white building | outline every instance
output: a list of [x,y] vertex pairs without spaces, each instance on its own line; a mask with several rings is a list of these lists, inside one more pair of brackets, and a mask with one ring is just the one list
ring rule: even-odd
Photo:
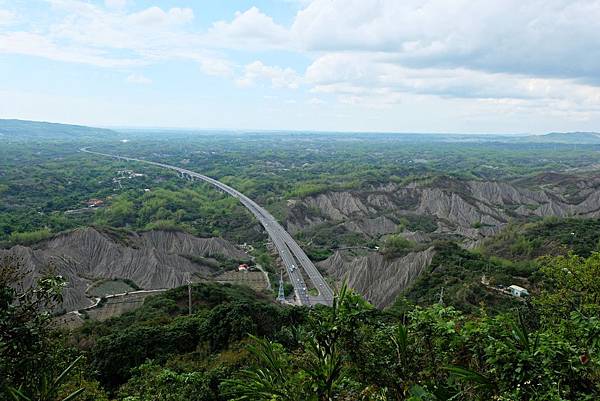
[[514,297],[524,297],[529,296],[529,292],[526,289],[516,285],[512,285],[508,287],[508,289]]

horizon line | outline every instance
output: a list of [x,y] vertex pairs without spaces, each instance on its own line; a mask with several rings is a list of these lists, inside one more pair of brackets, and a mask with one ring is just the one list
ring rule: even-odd
[[105,124],[92,124],[48,121],[44,120],[33,120],[18,118],[0,118],[0,120],[8,120],[27,122],[78,126],[85,127],[107,129],[116,131],[123,130],[139,131],[144,130],[181,131],[179,132],[196,131],[210,132],[219,131],[226,131],[242,133],[248,133],[253,132],[262,133],[311,133],[340,134],[379,134],[402,135],[446,135],[469,136],[538,136],[555,133],[581,133],[600,134],[599,132],[593,131],[554,131],[542,133],[520,132],[457,132],[423,131],[400,131],[382,130],[378,131],[358,130],[297,129],[277,128],[279,129],[253,128],[236,128],[214,127],[198,127],[186,126],[182,127],[172,126],[155,126],[133,125]]

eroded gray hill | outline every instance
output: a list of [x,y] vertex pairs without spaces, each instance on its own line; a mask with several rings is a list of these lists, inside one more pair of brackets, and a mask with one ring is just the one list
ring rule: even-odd
[[91,301],[85,294],[88,285],[100,279],[130,279],[143,289],[170,288],[185,284],[188,273],[206,278],[213,272],[212,268],[204,264],[190,261],[190,257],[223,257],[228,259],[247,260],[249,256],[227,241],[220,238],[197,238],[183,232],[152,231],[141,233],[116,234],[91,228],[84,228],[61,234],[34,247],[16,246],[8,250],[0,250],[0,254],[11,254],[21,258],[28,273],[26,285],[30,285],[33,278],[40,276],[48,266],[52,266],[56,273],[64,276],[69,282],[64,294],[63,308],[69,311],[79,309],[90,305]]
[[436,227],[432,232],[440,234],[453,234],[463,237],[465,241],[476,241],[498,232],[510,219],[547,216],[570,217],[600,217],[600,177],[590,177],[578,180],[543,182],[535,189],[515,183],[488,181],[466,181],[443,179],[422,183],[414,182],[404,186],[392,183],[353,191],[325,192],[305,198],[291,207],[288,214],[287,227],[291,232],[297,232],[324,223],[343,223],[346,229],[363,234],[374,236],[396,232],[403,217],[428,216],[434,218]]
[[433,240],[451,238],[460,240],[466,248],[474,246],[484,239],[496,234],[512,220],[526,220],[537,217],[553,216],[562,217],[600,217],[600,176],[576,176],[559,173],[549,173],[513,182],[479,181],[466,181],[441,177],[432,180],[412,182],[406,185],[391,183],[358,190],[327,192],[307,197],[291,204],[288,212],[287,227],[292,233],[313,232],[321,226],[333,225],[344,231],[361,235],[366,240],[379,240],[389,234],[398,233],[406,238],[419,244],[423,251],[411,253],[399,259],[389,260],[374,250],[366,255],[357,256],[347,251],[339,251],[319,264],[337,279],[347,278],[350,284],[375,305],[386,306],[422,272],[430,263],[433,252],[429,246]]
[[434,254],[433,246],[423,251],[412,252],[402,257],[394,259],[389,259],[378,253],[371,253],[359,256],[352,256],[350,252],[344,251],[337,251],[329,258],[318,265],[338,281],[347,280],[349,286],[355,289],[374,305],[381,308],[389,305],[394,302],[398,294],[415,280],[431,262]]

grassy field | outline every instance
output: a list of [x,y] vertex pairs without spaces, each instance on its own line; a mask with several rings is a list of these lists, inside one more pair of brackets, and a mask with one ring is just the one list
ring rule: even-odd
[[[69,313],[61,316],[56,319],[58,325],[65,327],[74,328],[78,327],[83,324],[84,319],[88,319],[102,321],[119,316],[125,313],[141,306],[147,297],[158,294],[158,292],[138,292],[119,296],[106,298],[98,307],[90,309],[80,314]],[[212,281],[231,284],[244,285],[256,291],[263,291],[267,290],[269,284],[264,274],[259,271],[245,272],[229,271],[216,276]],[[117,280],[105,280],[95,283],[88,291],[88,295],[92,297],[106,297],[107,295],[118,294],[137,291],[134,283],[130,283],[124,280],[115,279]]]
[[108,298],[102,307],[97,308],[87,311],[89,318],[95,320],[103,321],[113,317],[119,316],[126,312],[137,308],[141,306],[147,297],[158,294],[158,292],[152,292],[150,293],[139,293],[129,294],[112,298]]
[[228,283],[232,284],[245,285],[251,288],[256,291],[263,291],[267,289],[268,283],[263,273],[259,271],[244,272],[234,271],[228,271],[214,278],[214,281],[221,283]]
[[88,290],[88,295],[96,297],[102,297],[108,295],[124,293],[134,291],[137,289],[134,286],[124,280],[116,279],[114,280],[104,280],[96,283],[91,286]]
[[133,293],[115,297],[107,298],[105,302],[101,306],[79,313],[69,313],[59,316],[55,320],[57,326],[72,329],[76,328],[82,325],[86,319],[102,321],[106,320],[110,318],[117,317],[127,312],[142,306],[145,299],[151,296],[159,294],[161,292],[150,292],[148,293]]

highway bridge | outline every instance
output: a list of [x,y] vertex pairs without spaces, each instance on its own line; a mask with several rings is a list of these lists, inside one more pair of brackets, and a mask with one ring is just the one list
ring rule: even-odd
[[[258,220],[265,229],[278,252],[287,271],[290,281],[294,288],[295,297],[298,304],[310,306],[318,303],[332,306],[334,295],[333,291],[318,270],[300,247],[290,235],[276,220],[268,211],[240,192],[212,178],[180,167],[139,159],[91,151],[82,147],[81,152],[129,161],[145,163],[177,171],[185,177],[196,178],[209,183],[239,200]],[[318,292],[318,296],[310,296],[305,280],[305,274]]]

